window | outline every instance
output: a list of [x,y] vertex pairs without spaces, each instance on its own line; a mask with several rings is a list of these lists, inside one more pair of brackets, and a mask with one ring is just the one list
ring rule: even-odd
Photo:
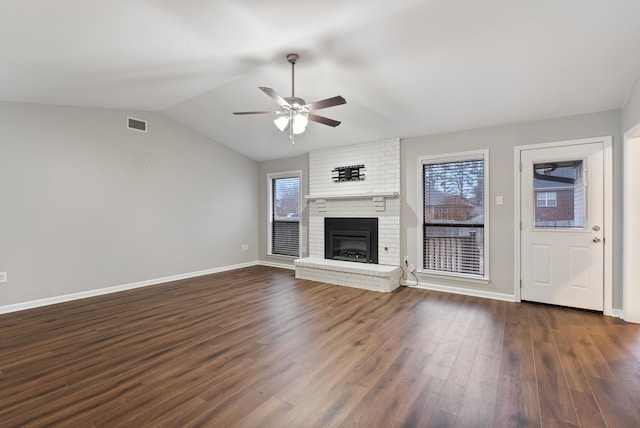
[[557,207],[557,196],[556,192],[538,192],[536,196],[537,200],[537,207]]
[[422,269],[426,272],[434,272],[486,278],[486,249],[487,243],[485,239],[486,176],[487,150],[455,156],[420,158],[422,169],[423,224],[422,237]]
[[299,256],[300,194],[300,173],[291,173],[282,175],[269,175],[270,187],[270,201],[271,205],[270,214],[270,246],[269,250],[271,255]]
[[535,219],[534,228],[583,228],[585,217],[585,191],[584,170],[585,164],[582,159],[551,162],[535,163],[533,167],[533,180],[535,204],[534,215]]

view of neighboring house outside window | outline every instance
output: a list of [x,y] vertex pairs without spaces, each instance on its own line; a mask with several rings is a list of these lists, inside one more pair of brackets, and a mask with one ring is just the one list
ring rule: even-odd
[[543,163],[534,165],[534,170],[535,228],[556,228],[563,227],[576,228],[583,227],[584,207],[584,184],[581,160],[553,163]]
[[300,173],[293,173],[271,174],[268,176],[270,185],[269,254],[273,255],[292,256],[299,257],[300,215]]
[[486,264],[487,244],[485,229],[486,185],[486,169],[488,151],[480,151],[448,156],[428,157],[421,159],[422,173],[423,230],[421,239],[422,245],[422,271],[471,276],[483,278],[487,276]]

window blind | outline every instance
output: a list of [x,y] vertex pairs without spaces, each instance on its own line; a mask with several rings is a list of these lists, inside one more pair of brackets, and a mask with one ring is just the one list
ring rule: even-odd
[[300,177],[287,177],[285,178],[275,178],[272,182],[272,208],[271,229],[272,233],[271,240],[272,244],[271,253],[280,255],[299,256],[299,232],[300,210]]
[[424,203],[423,240],[423,270],[469,274],[483,276],[484,270],[484,158],[445,162],[423,163],[423,199]]

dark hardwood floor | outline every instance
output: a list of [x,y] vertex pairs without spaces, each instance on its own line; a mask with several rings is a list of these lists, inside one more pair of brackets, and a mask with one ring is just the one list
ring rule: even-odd
[[0,316],[0,426],[137,427],[141,426],[290,427],[514,427],[640,427],[640,326],[593,313],[536,304],[516,304],[403,287],[387,294],[294,279],[292,271],[263,267],[254,267],[30,310]]

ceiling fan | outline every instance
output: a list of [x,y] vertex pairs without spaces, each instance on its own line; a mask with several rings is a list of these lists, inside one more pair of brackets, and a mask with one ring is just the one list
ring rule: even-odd
[[295,96],[294,88],[295,66],[296,62],[299,58],[298,54],[292,53],[287,55],[287,59],[291,66],[291,96],[283,98],[276,91],[271,88],[265,87],[259,87],[259,89],[272,98],[280,105],[281,109],[273,111],[260,111],[234,112],[235,115],[260,114],[274,114],[280,116],[273,121],[280,131],[284,131],[289,126],[289,137],[294,144],[294,134],[299,134],[305,131],[307,125],[309,120],[326,125],[334,127],[338,126],[341,122],[323,116],[317,115],[311,112],[318,110],[347,103],[341,95],[307,104],[304,100]]

